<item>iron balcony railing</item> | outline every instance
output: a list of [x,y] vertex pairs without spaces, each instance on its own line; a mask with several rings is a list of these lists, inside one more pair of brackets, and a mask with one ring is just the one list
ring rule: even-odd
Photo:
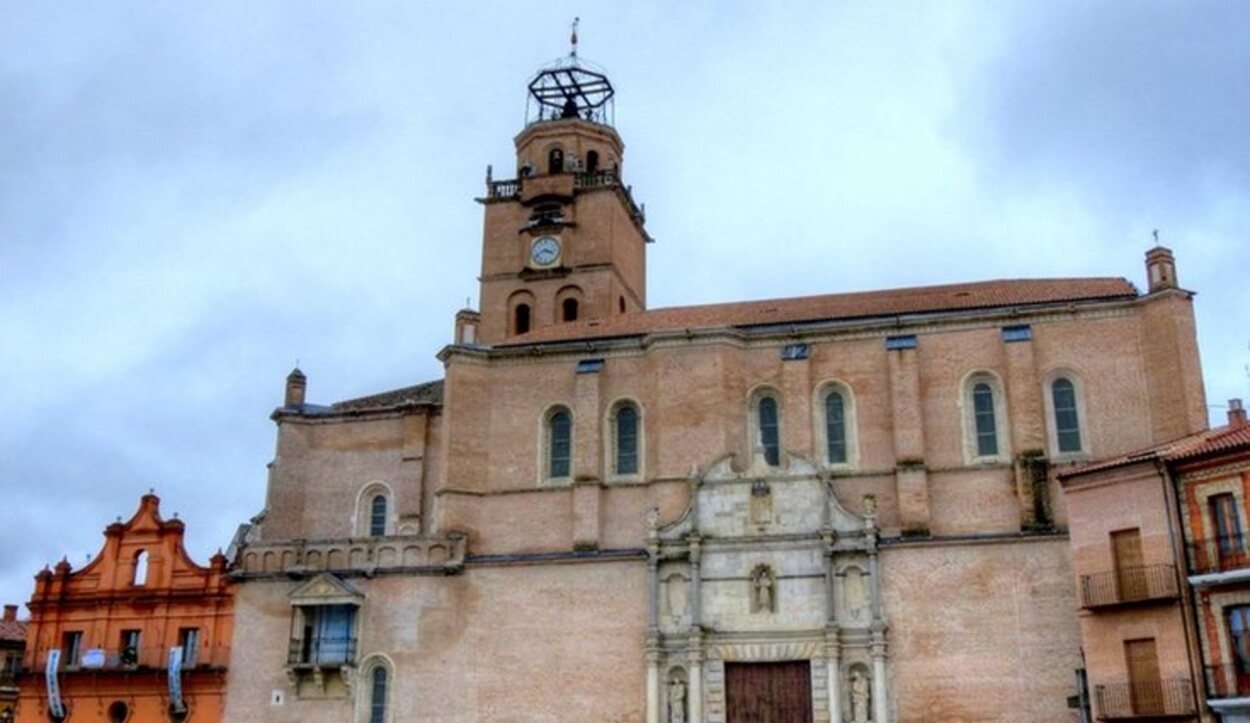
[[[645,224],[645,210],[636,203],[632,195],[632,187],[624,185],[617,169],[610,168],[591,171],[574,173],[574,190],[586,190],[600,188],[618,188],[623,191],[632,213],[636,219]],[[487,199],[507,199],[519,196],[524,178],[487,181]]]
[[1211,699],[1250,697],[1250,668],[1233,664],[1211,665],[1205,666],[1206,696]]
[[[169,664],[169,647],[145,647],[134,649],[96,649],[84,648],[78,651],[77,659],[71,660],[63,650],[59,669],[66,672],[85,671],[120,671],[140,669],[166,669]],[[230,647],[198,647],[188,650],[184,648],[180,666],[185,670],[204,668],[225,669],[230,663]],[[26,669],[43,671],[46,664],[50,650],[43,650],[36,653],[28,653]]]
[[1178,587],[1174,565],[1150,565],[1080,576],[1080,587],[1082,606],[1087,609],[1143,602],[1171,600],[1178,597]]
[[1192,542],[1187,545],[1190,569],[1193,574],[1205,574],[1223,572],[1250,567],[1250,540],[1246,535],[1239,533],[1234,535],[1219,536]]
[[1191,680],[1179,678],[1166,680],[1104,684],[1095,686],[1096,719],[1104,720],[1158,719],[1172,717],[1187,717],[1197,714]]
[[314,637],[312,638],[291,638],[288,659],[288,665],[295,666],[335,667],[355,664],[357,645],[355,637]]

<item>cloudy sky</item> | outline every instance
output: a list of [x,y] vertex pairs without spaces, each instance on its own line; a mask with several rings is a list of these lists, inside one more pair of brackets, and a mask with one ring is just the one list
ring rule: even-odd
[[454,311],[476,297],[484,171],[512,168],[511,139],[523,123],[525,83],[534,70],[567,51],[568,22],[581,16],[581,53],[607,68],[618,90],[616,124],[627,144],[625,173],[649,213],[651,306],[1026,276],[1116,275],[1144,286],[1143,256],[1154,228],[1176,252],[1181,283],[1194,290],[1209,402],[1250,395],[1250,83],[1250,16],[1235,2],[725,3],[153,3],[0,1],[0,443],[0,601],[27,601],[35,572],[65,555],[77,566],[100,547],[102,528],[119,515],[127,518],[150,486],[188,523],[188,545],[201,562],[261,507],[283,377],[297,361],[308,375],[310,400],[326,402],[436,378],[442,370],[433,355],[450,339]]

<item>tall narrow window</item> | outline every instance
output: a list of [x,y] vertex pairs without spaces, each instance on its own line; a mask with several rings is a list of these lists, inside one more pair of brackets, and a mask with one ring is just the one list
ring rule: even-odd
[[387,501],[386,496],[380,494],[373,497],[371,502],[369,531],[370,536],[378,537],[386,535]]
[[592,174],[598,170],[599,164],[599,152],[592,150],[587,152],[586,161],[586,172]]
[[1055,420],[1055,429],[1059,452],[1079,452],[1082,448],[1079,418],[1077,409],[1076,394],[1073,382],[1069,379],[1062,377],[1052,383],[1052,398]]
[[146,585],[148,570],[148,553],[144,550],[140,550],[135,557],[133,585],[138,586],[142,586]]
[[579,313],[579,303],[577,299],[573,298],[568,298],[562,301],[562,320],[566,322],[576,321]]
[[80,664],[81,644],[83,635],[81,631],[70,631],[63,633],[61,650],[63,651],[62,665],[69,667],[76,667]]
[[766,396],[759,399],[757,408],[759,443],[763,449],[766,463],[776,467],[779,463],[779,430],[777,401],[772,397]]
[[179,631],[179,644],[182,649],[182,662],[185,667],[193,667],[198,663],[199,643],[199,628],[181,628]]
[[1227,610],[1228,627],[1233,661],[1239,676],[1250,676],[1250,606],[1234,606]]
[[[1208,503],[1210,507],[1212,520],[1212,526],[1216,539],[1216,545],[1222,563],[1233,562],[1233,557],[1238,554],[1244,549],[1240,522],[1237,510],[1235,495],[1229,493],[1224,493],[1211,496]],[[1221,569],[1226,569],[1228,565],[1224,564]]]
[[571,457],[571,416],[566,410],[560,410],[551,415],[548,422],[549,432],[549,478],[566,478],[570,475]]
[[530,329],[530,308],[528,304],[523,303],[516,305],[514,313],[514,333],[518,335],[527,333]]
[[388,676],[387,670],[383,665],[378,665],[373,670],[372,674],[370,704],[370,723],[386,723],[386,711]]
[[982,457],[989,456],[994,456],[998,454],[998,444],[994,397],[992,389],[988,383],[981,382],[974,385],[972,392],[975,424],[977,455]]
[[831,464],[847,463],[846,421],[844,396],[839,392],[833,391],[825,396],[825,423],[827,460]]
[[638,412],[632,405],[626,404],[618,409],[615,416],[615,472],[619,475],[629,475],[638,473]]

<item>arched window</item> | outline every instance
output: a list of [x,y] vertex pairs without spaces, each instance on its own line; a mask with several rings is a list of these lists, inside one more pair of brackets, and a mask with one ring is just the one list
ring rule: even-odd
[[122,701],[115,701],[109,707],[107,713],[109,723],[125,723],[129,717],[129,709],[126,703]]
[[145,550],[139,550],[135,556],[134,571],[132,582],[133,586],[145,586],[147,581],[149,556]]
[[978,382],[973,387],[972,391],[977,455],[982,457],[989,456],[996,456],[998,452],[998,438],[994,394],[990,385],[985,382]]
[[829,392],[825,397],[825,429],[827,461],[831,464],[845,464],[848,460],[846,430],[846,404],[843,395],[840,391],[835,390]]
[[568,478],[571,473],[572,416],[565,408],[558,408],[549,415],[547,422],[547,477],[554,479]]
[[579,301],[575,298],[565,298],[562,303],[562,320],[566,322],[577,321],[579,310]]
[[618,475],[630,475],[637,474],[639,470],[639,415],[636,407],[628,402],[619,406],[615,414],[613,422],[614,436],[614,472]]
[[558,148],[552,148],[548,154],[548,174],[555,174],[563,172],[564,168],[564,153],[562,149]]
[[378,494],[371,499],[369,530],[369,535],[375,537],[386,535],[387,506],[388,507],[386,495]]
[[779,465],[780,456],[779,451],[779,413],[776,399],[771,396],[761,396],[757,403],[758,444],[763,450],[766,462],[771,466]]
[[515,306],[514,317],[514,334],[518,335],[527,333],[530,329],[530,305],[522,303]]
[[388,672],[386,666],[378,665],[372,670],[371,681],[369,723],[386,723],[388,678]]
[[1075,385],[1068,377],[1059,377],[1053,382],[1051,391],[1056,439],[1059,452],[1081,452],[1082,442]]
[[623,296],[618,296],[618,308],[620,313],[626,313],[626,304]]
[[587,154],[586,159],[586,173],[594,173],[598,170],[599,160],[599,156],[598,152],[594,150],[590,150]]

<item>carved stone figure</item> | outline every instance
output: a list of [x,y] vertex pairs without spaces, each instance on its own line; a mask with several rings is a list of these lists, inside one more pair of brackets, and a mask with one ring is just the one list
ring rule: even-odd
[[869,708],[871,692],[867,676],[861,670],[855,669],[851,675],[850,691],[851,707],[851,723],[868,723],[870,719]]
[[668,706],[669,714],[669,723],[686,723],[686,702],[687,692],[685,682],[674,677],[669,684]]
[[773,612],[775,608],[775,595],[773,575],[768,567],[761,565],[754,570],[752,576],[752,612]]
[[649,536],[654,536],[659,526],[659,521],[660,513],[658,507],[651,507],[646,514],[646,523]]
[[865,494],[863,497],[863,506],[864,514],[871,517],[877,513],[877,500],[875,495],[871,494]]

